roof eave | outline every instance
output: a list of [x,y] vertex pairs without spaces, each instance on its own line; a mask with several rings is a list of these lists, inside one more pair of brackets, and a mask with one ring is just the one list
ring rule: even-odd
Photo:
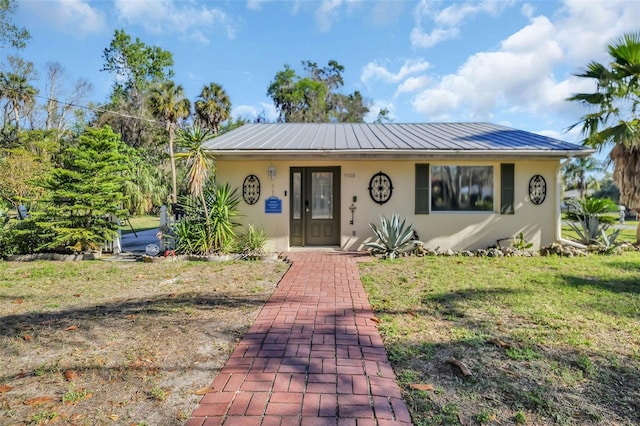
[[476,159],[481,158],[492,159],[517,158],[536,159],[588,157],[596,151],[592,149],[570,150],[495,150],[491,151],[483,150],[412,150],[213,150],[216,157],[231,160],[241,160],[261,158],[276,159],[298,159],[303,158],[307,159],[311,156],[315,158],[350,159],[392,159],[397,160],[459,158],[471,158]]

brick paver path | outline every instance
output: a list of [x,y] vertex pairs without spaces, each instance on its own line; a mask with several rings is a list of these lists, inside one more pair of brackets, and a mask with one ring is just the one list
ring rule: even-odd
[[270,299],[212,384],[185,426],[204,425],[364,425],[411,424],[409,413],[403,401],[374,321],[372,312],[359,277],[355,255],[323,252],[295,252],[286,255],[292,263]]

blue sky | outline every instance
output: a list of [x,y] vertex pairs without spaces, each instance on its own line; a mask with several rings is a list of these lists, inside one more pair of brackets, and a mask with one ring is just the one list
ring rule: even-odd
[[21,0],[15,22],[28,28],[33,37],[21,55],[34,62],[41,76],[35,83],[45,93],[46,62],[59,62],[71,80],[82,78],[92,83],[92,93],[82,101],[104,102],[111,90],[112,75],[100,71],[103,64],[102,52],[112,41],[114,30],[120,29],[150,45],[156,45],[174,54],[175,81],[183,86],[192,102],[204,84],[215,82],[222,85],[232,99],[233,115],[251,118],[262,112],[272,119],[277,115],[265,91],[275,74],[287,64],[302,73],[300,62],[307,59],[324,66],[331,58],[345,66],[343,92],[359,90],[370,105],[371,112],[366,121],[373,121],[380,107],[389,109],[395,122],[489,121],[574,142],[580,141],[579,132],[564,133],[586,111],[564,100],[573,93],[594,89],[571,75],[591,61],[607,61],[606,44],[624,32],[640,31],[640,3],[636,0],[497,1],[381,1],[333,0],[315,1],[229,0],[225,1],[155,0]]

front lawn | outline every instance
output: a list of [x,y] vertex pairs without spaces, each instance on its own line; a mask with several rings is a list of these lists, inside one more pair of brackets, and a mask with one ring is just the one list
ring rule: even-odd
[[42,424],[103,425],[182,425],[202,398],[202,389],[209,385],[272,292],[288,266],[282,262],[172,262],[167,260],[159,263],[91,261],[75,262],[0,262],[0,425]]
[[[416,425],[457,424],[608,424],[623,425],[640,424],[640,252],[627,252],[618,256],[511,258],[413,257],[393,261],[372,261],[360,265],[362,279],[377,317],[386,348]],[[463,375],[461,369],[451,364],[452,358],[461,362],[472,372],[470,376]]]

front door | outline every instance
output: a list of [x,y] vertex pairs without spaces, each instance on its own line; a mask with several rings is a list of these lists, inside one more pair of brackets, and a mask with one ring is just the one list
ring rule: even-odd
[[290,246],[298,246],[340,245],[340,167],[306,167],[306,168],[290,168],[290,198],[291,202],[290,215]]

